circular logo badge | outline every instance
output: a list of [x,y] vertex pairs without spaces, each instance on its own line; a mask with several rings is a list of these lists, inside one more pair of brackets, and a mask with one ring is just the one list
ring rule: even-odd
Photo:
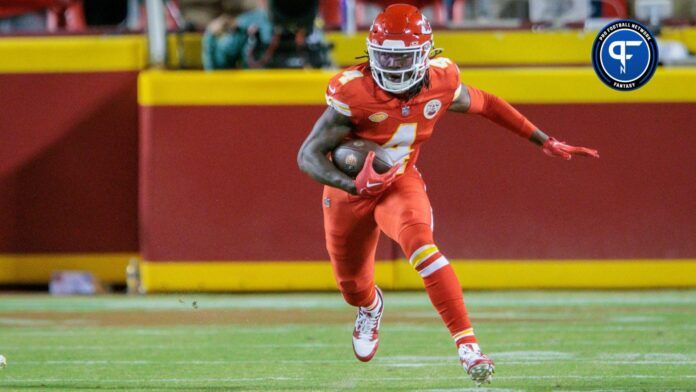
[[615,90],[628,91],[639,88],[648,82],[655,72],[658,61],[658,50],[656,41],[650,31],[638,22],[630,20],[618,20],[607,25],[599,32],[594,42],[592,52],[592,59],[595,72],[604,83]]
[[429,101],[428,101],[424,107],[423,113],[425,118],[428,119],[432,119],[437,114],[440,109],[442,105],[440,101],[437,99],[433,99]]

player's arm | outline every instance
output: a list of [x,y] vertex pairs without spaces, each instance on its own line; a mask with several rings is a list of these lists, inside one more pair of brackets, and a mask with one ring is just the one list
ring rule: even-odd
[[315,124],[311,132],[303,143],[299,151],[297,159],[298,165],[301,170],[320,183],[341,189],[352,194],[358,193],[353,179],[337,169],[327,157],[327,154],[340,144],[351,131],[353,126],[349,118],[329,106]]
[[523,115],[503,99],[471,86],[466,86],[462,84],[458,90],[459,92],[450,106],[448,110],[461,113],[478,114],[510,130],[540,146],[546,155],[559,156],[565,159],[570,159],[573,155],[588,156],[599,158],[598,151],[587,148],[570,146],[547,135],[533,124]]

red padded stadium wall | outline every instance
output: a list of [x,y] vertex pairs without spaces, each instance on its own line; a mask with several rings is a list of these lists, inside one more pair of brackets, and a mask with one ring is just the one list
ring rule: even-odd
[[[541,128],[566,141],[599,148],[602,159],[565,161],[546,157],[533,145],[477,117],[447,114],[421,155],[418,165],[425,177],[435,212],[435,234],[440,247],[451,258],[500,259],[547,258],[562,259],[599,258],[696,258],[696,242],[692,238],[696,228],[696,159],[696,133],[689,129],[696,104],[616,104],[518,105],[519,109]],[[296,152],[323,106],[157,106],[141,108],[141,250],[145,260],[326,260],[321,213],[321,187],[296,169]],[[378,258],[394,258],[398,248],[383,240]]]
[[[145,260],[323,260],[328,258],[324,247],[321,211],[321,186],[308,180],[298,172],[295,156],[312,119],[321,113],[322,107],[265,107],[259,106],[175,107],[141,107],[141,193],[140,204],[141,252]],[[392,258],[391,247],[382,240],[381,258]]]
[[100,72],[95,73],[9,74],[0,75],[0,198],[0,252],[9,253],[61,252],[130,252],[138,250],[137,227],[137,72]]

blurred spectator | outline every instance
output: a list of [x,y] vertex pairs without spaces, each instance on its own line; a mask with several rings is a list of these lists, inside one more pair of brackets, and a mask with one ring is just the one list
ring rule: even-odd
[[203,38],[203,65],[207,69],[242,68],[317,68],[330,66],[329,51],[330,47],[325,41],[318,17],[318,0],[293,1],[289,0],[270,0],[268,8],[259,7],[236,16],[222,15],[209,24]]
[[45,11],[29,10],[23,10],[17,14],[13,9],[12,11],[2,8],[4,9],[0,9],[0,33],[23,32],[38,32],[46,30],[46,15]]
[[221,15],[225,15],[229,17],[233,17],[254,9],[258,6],[263,6],[264,1],[252,0],[179,0],[179,4],[181,8],[183,16],[196,30],[203,31],[209,24],[212,20]]
[[48,31],[52,32],[60,30],[75,31],[83,31],[86,27],[82,0],[0,0],[0,32],[25,32]]
[[[245,68],[249,67],[245,54],[254,43],[260,41],[262,45],[269,46],[273,35],[273,28],[266,11],[262,9],[255,9],[234,17],[229,15],[221,15],[210,23],[203,37],[203,64],[205,69]],[[261,45],[255,45],[257,50],[251,49],[253,55],[258,57]]]

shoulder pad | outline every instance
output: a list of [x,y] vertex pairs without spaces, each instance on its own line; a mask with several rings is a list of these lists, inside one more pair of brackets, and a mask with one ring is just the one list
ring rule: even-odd
[[430,65],[435,72],[432,74],[437,78],[442,78],[442,84],[448,88],[453,90],[453,100],[456,100],[461,92],[461,84],[459,70],[458,66],[451,60],[445,57],[438,57],[430,60]]
[[329,82],[326,93],[326,99],[327,105],[331,106],[337,111],[342,114],[350,117],[354,114],[352,108],[358,105],[360,97],[360,90],[363,86],[356,80],[367,76],[361,70],[351,67],[335,75]]

